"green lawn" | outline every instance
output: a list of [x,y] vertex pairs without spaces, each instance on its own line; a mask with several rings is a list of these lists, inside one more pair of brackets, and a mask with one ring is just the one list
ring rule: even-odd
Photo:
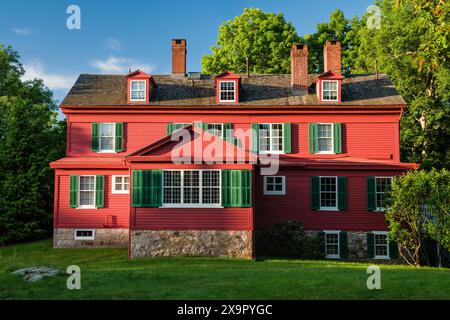
[[[381,265],[382,290],[367,290],[366,285],[368,264],[348,263],[329,261],[283,261],[275,260],[261,261],[209,258],[163,258],[127,260],[127,249],[52,249],[50,240],[0,248],[0,299],[450,299],[450,269],[419,268]],[[81,290],[67,290],[66,285],[67,274],[63,274],[34,283],[29,283],[22,280],[20,276],[12,275],[11,271],[21,267],[40,266],[56,267],[64,270],[70,265],[78,265],[81,269]]]

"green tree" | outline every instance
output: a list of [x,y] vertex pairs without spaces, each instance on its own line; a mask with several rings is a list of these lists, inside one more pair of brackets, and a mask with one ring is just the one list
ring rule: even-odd
[[332,13],[328,22],[318,24],[316,32],[313,34],[308,34],[304,36],[306,42],[309,48],[309,71],[312,73],[321,73],[324,71],[323,62],[323,47],[326,40],[336,40],[341,42],[342,48],[342,68],[345,75],[354,72],[356,58],[360,40],[359,35],[359,30],[362,28],[363,22],[357,17],[350,19],[345,18],[344,12],[338,9]]
[[301,40],[297,35],[296,31],[293,25],[285,20],[282,14],[266,13],[260,9],[248,8],[239,16],[235,17],[233,21],[227,21],[220,26],[217,44],[212,47],[212,55],[205,55],[202,59],[202,64],[203,72],[208,73],[217,74],[228,70],[239,73],[246,73],[248,59],[250,72],[263,74],[280,73],[290,73],[290,51],[292,44]]
[[438,168],[445,167],[450,168],[450,147],[448,143],[450,136],[450,69],[450,2],[442,0],[380,0],[375,3],[381,8],[382,17],[380,30],[369,30],[362,28],[359,33],[360,38],[359,57],[357,61],[357,68],[369,70],[375,70],[374,61],[379,65],[379,69],[388,75],[400,93],[405,99],[409,107],[403,116],[401,122],[401,148],[403,160],[421,163],[424,168],[434,167]]
[[52,223],[53,193],[53,173],[49,167],[50,162],[64,155],[65,135],[65,124],[57,120],[57,107],[52,100],[52,93],[44,87],[42,80],[21,81],[24,71],[20,63],[19,56],[12,48],[0,46],[0,216],[0,244],[37,239],[50,235]]

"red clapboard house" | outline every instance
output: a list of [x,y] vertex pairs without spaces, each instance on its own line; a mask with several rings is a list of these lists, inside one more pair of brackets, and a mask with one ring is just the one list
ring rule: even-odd
[[407,105],[385,75],[353,75],[345,78],[341,73],[341,47],[339,42],[327,41],[324,45],[324,73],[317,75],[308,74],[308,49],[306,45],[293,44],[291,52],[292,74],[268,75],[238,75],[230,71],[214,76],[186,72],[186,40],[172,40],[172,75],[150,75],[138,70],[127,75],[81,75],[60,106],[67,118],[67,156],[51,164],[55,174],[54,247],[113,246],[128,246],[130,257],[169,255],[192,255],[254,257],[254,232],[287,220],[300,220],[310,235],[323,231],[325,255],[330,258],[373,258],[388,259],[397,253],[387,241],[384,214],[384,192],[389,185],[392,177],[417,168],[417,164],[401,163],[399,149],[399,120]]

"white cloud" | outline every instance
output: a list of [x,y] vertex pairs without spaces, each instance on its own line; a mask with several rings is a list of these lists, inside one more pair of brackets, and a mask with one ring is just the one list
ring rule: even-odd
[[53,90],[64,89],[70,89],[73,85],[76,79],[75,76],[62,75],[50,73],[46,72],[44,64],[38,60],[33,60],[23,65],[25,73],[22,80],[27,80],[42,79],[47,87]]
[[106,42],[105,47],[114,51],[118,51],[122,50],[122,46],[121,42],[117,39],[111,37],[106,40]]
[[24,28],[15,27],[11,30],[17,34],[23,36],[28,36],[32,34],[32,29],[24,27]]
[[155,69],[155,66],[147,64],[144,64],[134,59],[121,57],[111,56],[105,60],[101,60],[97,59],[92,61],[91,64],[92,67],[98,70],[102,73],[117,74],[121,74],[128,73],[129,69],[133,70],[139,69],[145,72],[150,73]]

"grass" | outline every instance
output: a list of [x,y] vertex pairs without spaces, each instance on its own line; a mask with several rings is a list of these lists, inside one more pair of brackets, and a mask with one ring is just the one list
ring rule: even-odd
[[[405,266],[381,265],[381,290],[368,290],[366,286],[368,264],[331,261],[291,261],[277,260],[257,261],[211,258],[160,258],[128,260],[126,249],[53,249],[50,240],[0,248],[0,299],[450,299],[450,269],[414,268]],[[20,276],[12,275],[11,271],[24,267],[37,266],[57,267],[65,271],[69,265],[78,265],[81,269],[81,290],[67,290],[66,285],[67,274],[63,274],[34,283],[25,282]]]

